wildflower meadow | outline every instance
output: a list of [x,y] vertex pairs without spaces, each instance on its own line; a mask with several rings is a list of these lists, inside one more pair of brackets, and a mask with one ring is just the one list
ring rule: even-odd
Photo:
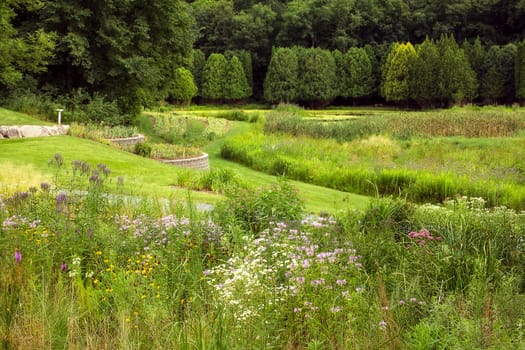
[[501,207],[486,210],[482,198],[456,198],[440,205],[413,205],[401,199],[377,199],[364,211],[350,210],[334,216],[306,214],[295,189],[284,180],[254,191],[230,189],[225,200],[210,210],[197,210],[189,198],[173,198],[163,201],[134,196],[125,179],[112,177],[110,168],[77,160],[67,160],[57,153],[49,163],[55,174],[54,180],[29,189],[4,187],[0,196],[0,249],[3,267],[0,276],[0,348],[13,349],[337,349],[517,349],[525,346],[525,276],[524,241],[525,214]]

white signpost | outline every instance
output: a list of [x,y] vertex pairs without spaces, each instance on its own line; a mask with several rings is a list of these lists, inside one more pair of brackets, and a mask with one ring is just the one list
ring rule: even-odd
[[56,109],[56,110],[58,113],[58,125],[61,125],[61,115],[63,111],[63,109]]

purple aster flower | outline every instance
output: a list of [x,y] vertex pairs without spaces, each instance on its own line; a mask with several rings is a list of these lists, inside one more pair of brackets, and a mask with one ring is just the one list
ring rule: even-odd
[[16,261],[18,262],[16,263],[21,263],[22,259],[22,255],[19,249],[16,249],[15,252],[14,256]]

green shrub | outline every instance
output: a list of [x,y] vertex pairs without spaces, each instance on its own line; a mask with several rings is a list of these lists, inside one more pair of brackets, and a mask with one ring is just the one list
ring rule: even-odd
[[138,155],[143,157],[150,158],[153,150],[151,144],[145,143],[136,143],[134,149],[134,153]]
[[303,205],[297,194],[297,190],[284,180],[280,180],[277,184],[265,188],[261,188],[254,190],[249,190],[235,187],[226,192],[227,200],[216,207],[215,214],[218,219],[226,225],[233,223],[239,225],[243,228],[255,233],[262,231],[270,225],[270,222],[289,221],[295,221],[301,219],[303,211]]
[[176,101],[180,103],[189,105],[192,98],[196,96],[197,92],[197,87],[194,81],[192,73],[187,69],[183,67],[180,67],[175,70],[174,80],[169,86],[169,98]]
[[202,78],[201,97],[212,100],[219,100],[225,97],[224,95],[225,81],[225,76],[227,69],[228,63],[223,55],[214,53],[209,56],[203,69]]

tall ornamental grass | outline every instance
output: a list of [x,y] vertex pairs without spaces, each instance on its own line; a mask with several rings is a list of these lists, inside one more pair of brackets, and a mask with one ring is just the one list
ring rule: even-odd
[[267,134],[287,134],[295,136],[307,136],[315,138],[331,138],[340,141],[349,141],[374,135],[389,135],[397,139],[407,139],[415,137],[448,137],[453,136],[476,137],[506,137],[514,135],[525,128],[525,113],[520,111],[494,110],[469,110],[461,111],[457,110],[416,112],[387,112],[364,116],[356,115],[348,119],[341,120],[326,118],[318,119],[308,118],[304,111],[276,109],[267,115],[264,129]]
[[223,142],[220,153],[223,158],[239,162],[256,170],[297,180],[344,191],[370,195],[400,195],[421,203],[430,202],[439,203],[446,199],[461,195],[483,197],[490,206],[504,205],[516,209],[524,209],[525,191],[522,185],[525,181],[522,163],[523,138],[468,139],[459,137],[444,139],[414,139],[407,141],[400,141],[381,136],[341,143],[334,140],[320,140],[306,137],[276,136],[253,132],[230,137]]

